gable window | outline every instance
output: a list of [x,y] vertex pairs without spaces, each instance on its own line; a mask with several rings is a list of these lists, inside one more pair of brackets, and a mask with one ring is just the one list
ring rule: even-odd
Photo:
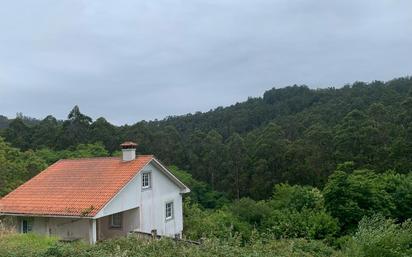
[[113,228],[121,228],[122,226],[122,213],[117,213],[110,216],[110,227]]
[[144,189],[151,188],[151,173],[149,172],[147,172],[142,174],[142,188]]
[[174,215],[174,209],[173,202],[167,202],[165,206],[165,216],[166,220],[170,220],[173,219]]

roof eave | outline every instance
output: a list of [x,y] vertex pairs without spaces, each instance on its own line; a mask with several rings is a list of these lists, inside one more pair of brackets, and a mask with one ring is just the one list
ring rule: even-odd
[[180,193],[185,194],[185,193],[189,193],[191,190],[182,182],[165,167],[160,161],[155,158],[153,158],[152,161],[159,166],[164,173],[181,189]]
[[94,216],[68,215],[49,214],[45,214],[27,213],[20,213],[4,212],[0,212],[0,216],[9,216],[28,217],[40,217],[51,218],[49,217],[58,218],[73,218],[90,219],[94,219]]
[[181,190],[181,192],[179,193],[184,194],[189,193],[192,191],[188,188]]

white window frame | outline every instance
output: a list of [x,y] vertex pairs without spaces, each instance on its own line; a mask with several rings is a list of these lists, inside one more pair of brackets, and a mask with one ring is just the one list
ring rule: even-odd
[[[21,233],[31,233],[33,230],[33,221],[30,219],[24,219],[22,220],[21,221]],[[24,232],[24,222],[28,223],[27,224],[27,230],[28,231]]]
[[[152,173],[150,172],[145,172],[143,173],[142,174],[142,189],[150,189],[152,186]],[[145,184],[145,177],[147,177],[147,184]]]
[[[174,203],[173,201],[169,201],[165,203],[165,219],[166,221],[171,220],[174,218]],[[170,213],[168,213],[169,211],[170,209]]]
[[[110,224],[109,222],[110,228],[115,229],[121,229],[122,227],[123,220],[122,220],[123,218],[122,213],[117,213],[110,215]],[[118,215],[119,221],[118,219],[119,223],[120,224],[116,224],[114,223],[115,219],[114,220],[115,215]]]

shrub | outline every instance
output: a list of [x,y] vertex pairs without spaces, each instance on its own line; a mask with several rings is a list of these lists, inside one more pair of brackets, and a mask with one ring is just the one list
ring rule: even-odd
[[303,209],[315,209],[320,210],[324,208],[324,200],[321,192],[317,189],[309,186],[304,186],[283,184],[279,184],[274,186],[274,193],[271,201],[270,202],[274,209],[291,209],[299,211]]
[[391,171],[385,174],[384,174],[383,178],[384,190],[389,193],[394,204],[396,208],[392,211],[392,217],[402,221],[412,217],[412,173],[406,174],[398,174]]
[[259,201],[257,202],[249,198],[242,198],[242,199],[235,201],[229,206],[229,210],[234,214],[242,221],[246,222],[254,226],[260,226],[263,220],[271,213],[271,209],[269,205],[264,201]]
[[0,257],[26,257],[39,256],[40,253],[46,250],[57,241],[56,238],[40,236],[33,234],[8,234],[10,235],[3,236],[0,241]]
[[191,239],[199,239],[203,237],[216,237],[224,239],[230,238],[237,235],[241,235],[245,239],[249,239],[253,227],[248,223],[239,219],[236,215],[226,209],[222,209],[213,211],[209,210],[203,210],[196,204],[191,203],[190,200],[185,200],[184,206],[185,224],[185,229],[184,234]]
[[11,234],[15,231],[14,229],[14,225],[12,221],[12,220],[7,217],[1,217],[0,215],[0,239],[3,236]]
[[355,230],[358,223],[364,216],[370,216],[376,213],[380,213],[386,216],[391,215],[395,208],[392,197],[385,191],[380,176],[372,171],[366,170],[359,170],[352,173],[353,174],[348,174],[342,171],[335,171],[330,177],[323,191],[324,196],[327,209],[334,217],[338,218],[344,232],[351,232]]
[[397,224],[391,219],[385,219],[382,215],[377,215],[370,218],[364,217],[359,224],[358,230],[351,240],[347,243],[345,251],[348,256],[359,257],[407,257],[412,256],[412,223],[410,219],[401,224]]
[[267,232],[275,238],[277,239],[284,238],[299,238],[301,237],[309,239],[324,239],[333,237],[339,230],[337,220],[332,217],[327,213],[323,211],[317,211],[305,209],[299,212],[295,210],[288,210],[276,210],[272,212],[272,215],[267,218],[264,223],[264,227],[268,227]]

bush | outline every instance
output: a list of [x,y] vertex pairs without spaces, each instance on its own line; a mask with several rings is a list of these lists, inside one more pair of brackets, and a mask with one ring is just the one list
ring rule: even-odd
[[330,177],[323,191],[327,209],[332,215],[338,219],[342,228],[343,232],[354,232],[358,223],[364,216],[370,216],[376,213],[380,213],[386,216],[390,216],[395,211],[395,205],[393,202],[393,198],[384,189],[381,176],[369,170],[358,170],[350,174],[348,174],[342,171],[335,171]]
[[338,221],[323,211],[317,211],[305,209],[299,212],[295,210],[276,210],[272,212],[272,215],[265,220],[264,225],[267,229],[268,234],[277,239],[286,238],[296,238],[319,239],[328,239],[333,237],[339,230]]
[[244,239],[249,239],[253,227],[248,223],[240,219],[227,209],[222,209],[213,211],[209,210],[202,210],[198,204],[191,203],[190,199],[186,199],[184,205],[185,225],[185,229],[184,233],[186,237],[196,240],[205,237],[217,237],[223,239],[230,238],[239,235]]
[[364,217],[359,224],[358,230],[352,239],[347,243],[345,251],[348,256],[359,257],[407,257],[412,256],[412,223],[410,219],[401,224],[397,224],[391,219],[385,219],[382,215],[377,215],[370,218]]
[[8,235],[14,233],[15,229],[15,227],[13,221],[10,217],[4,217],[0,216],[0,240],[2,236]]
[[257,202],[249,198],[243,198],[236,201],[229,205],[229,210],[234,214],[242,221],[246,222],[254,226],[260,226],[262,222],[271,212],[271,207],[264,201],[259,201]]
[[299,211],[303,209],[315,209],[320,210],[324,208],[324,200],[321,192],[317,189],[309,186],[304,186],[283,184],[279,184],[274,186],[274,193],[271,201],[270,202],[274,209],[291,209]]
[[392,216],[398,220],[404,221],[405,220],[412,217],[412,173],[406,174],[399,174],[391,171],[385,174],[384,174],[383,178],[384,190],[389,193],[394,204],[396,208],[393,211]]

